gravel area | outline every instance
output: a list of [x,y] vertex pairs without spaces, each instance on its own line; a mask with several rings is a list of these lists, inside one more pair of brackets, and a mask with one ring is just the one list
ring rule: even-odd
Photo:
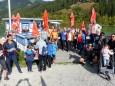
[[[83,65],[76,63],[75,65],[74,62],[78,62],[80,56],[77,54],[72,52],[68,52],[59,50],[57,53],[56,59],[56,63],[64,63],[62,64],[58,64],[52,65],[52,68],[47,68],[47,70],[42,72],[39,72],[37,67],[35,64],[33,67],[33,72],[29,72],[28,73],[27,68],[22,68],[23,73],[21,75],[14,66],[13,71],[11,75],[9,75],[10,80],[8,81],[6,81],[2,79],[0,82],[0,86],[115,86],[115,77],[111,76],[112,80],[110,81],[106,80],[104,75],[101,75],[97,74],[97,68],[96,66],[92,67],[88,65],[81,66]],[[64,64],[65,63],[67,64]]]

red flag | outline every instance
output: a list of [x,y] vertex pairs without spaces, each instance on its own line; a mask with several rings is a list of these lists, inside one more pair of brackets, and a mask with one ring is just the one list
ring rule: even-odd
[[35,20],[33,23],[32,36],[40,36],[40,34],[37,27]]
[[95,23],[94,22],[96,19],[96,12],[94,8],[92,8],[92,13],[90,21],[91,23]]
[[83,21],[80,27],[81,30],[86,30],[85,24],[84,21]]
[[74,27],[74,19],[75,21],[74,16],[73,11],[70,15],[70,28]]
[[11,20],[12,20],[13,23],[15,21],[15,17],[13,13]]
[[43,19],[44,27],[45,31],[48,31],[48,26],[49,28],[48,23],[48,15],[47,10],[45,10],[43,15]]
[[20,14],[18,12],[16,16],[16,21],[17,25],[16,32],[18,32],[19,34],[20,28]]
[[16,19],[14,15],[12,15],[12,20],[11,18],[12,22],[12,29],[15,30],[16,30],[17,25],[15,21],[15,19]]

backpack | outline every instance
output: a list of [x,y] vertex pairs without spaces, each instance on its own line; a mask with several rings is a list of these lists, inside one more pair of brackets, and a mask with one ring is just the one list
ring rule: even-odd
[[47,47],[46,49],[43,45],[42,51],[42,55],[45,56],[47,55]]

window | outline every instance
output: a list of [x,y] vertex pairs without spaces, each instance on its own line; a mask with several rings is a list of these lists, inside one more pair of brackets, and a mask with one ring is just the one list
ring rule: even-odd
[[29,23],[22,23],[22,30],[26,30],[29,29]]

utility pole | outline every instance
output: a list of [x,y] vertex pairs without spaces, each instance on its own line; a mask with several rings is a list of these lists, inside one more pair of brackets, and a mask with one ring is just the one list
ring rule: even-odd
[[8,7],[9,19],[9,30],[11,30],[11,4],[10,0],[8,0]]

